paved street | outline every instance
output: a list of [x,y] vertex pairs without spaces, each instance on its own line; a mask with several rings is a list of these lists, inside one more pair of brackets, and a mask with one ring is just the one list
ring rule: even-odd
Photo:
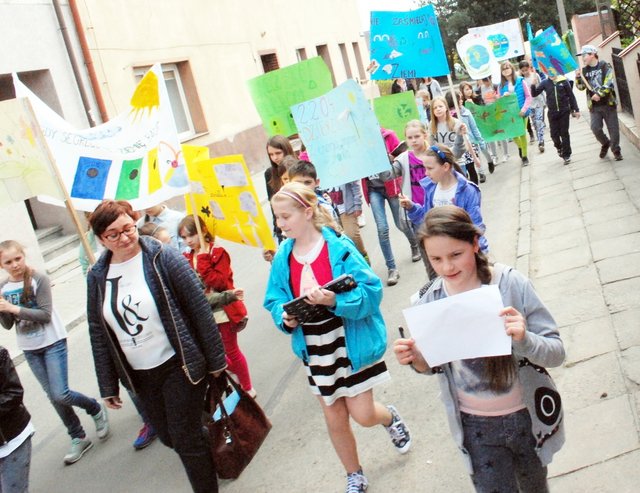
[[[565,167],[548,140],[545,154],[530,146],[531,166],[521,169],[515,146],[510,143],[511,161],[500,165],[483,186],[483,210],[493,259],[515,266],[532,277],[536,288],[556,319],[569,356],[563,366],[552,371],[564,399],[567,441],[549,469],[553,492],[635,492],[640,481],[639,418],[640,390],[640,153],[623,138],[623,162],[597,159],[599,148],[584,118],[571,123],[573,162]],[[258,398],[273,421],[273,430],[256,458],[238,481],[222,483],[221,492],[341,492],[345,485],[344,473],[329,441],[318,404],[307,388],[303,370],[289,349],[289,339],[275,329],[261,305],[269,267],[258,251],[227,244],[232,258],[237,285],[245,288],[251,323],[239,338],[249,362]],[[110,413],[113,434],[105,443],[99,443],[77,464],[65,467],[61,461],[69,445],[64,429],[25,363],[17,367],[26,390],[25,399],[37,429],[34,439],[31,480],[31,492],[188,492],[187,481],[177,456],[158,442],[138,453],[130,446],[141,424],[126,395],[124,409]],[[389,350],[387,360],[393,379],[375,390],[378,401],[395,404],[413,432],[413,449],[404,457],[395,452],[384,429],[356,429],[362,463],[373,492],[464,492],[472,488],[449,433],[435,378],[424,377],[398,366]],[[394,229],[393,245],[402,278],[396,287],[386,288],[382,307],[387,323],[390,342],[396,337],[409,296],[425,282],[422,264],[411,264],[407,241]],[[81,322],[69,335],[71,388],[98,395],[85,325]],[[68,322],[83,312],[84,293],[80,277],[54,287],[54,301]],[[387,278],[371,214],[366,210],[367,225],[362,231],[376,273]],[[15,350],[14,334],[2,332],[0,342]],[[81,416],[91,439],[96,436],[91,418]],[[584,93],[577,94],[580,106],[584,106]]]

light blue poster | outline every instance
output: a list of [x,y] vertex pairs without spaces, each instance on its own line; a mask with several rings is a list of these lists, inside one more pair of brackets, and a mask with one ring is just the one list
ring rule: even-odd
[[576,62],[566,45],[561,39],[552,25],[530,41],[532,54],[535,58],[541,70],[547,75],[551,77],[561,75],[575,71],[578,67]]
[[401,78],[431,77],[445,75],[450,73],[438,24],[433,5],[428,5],[419,9],[407,12],[371,11],[370,47],[371,57],[370,73],[373,80]]
[[322,189],[340,185],[390,169],[389,161],[379,125],[375,115],[358,84],[353,79],[347,81],[320,97],[292,106],[291,111],[301,139],[305,145],[311,162],[315,165]]

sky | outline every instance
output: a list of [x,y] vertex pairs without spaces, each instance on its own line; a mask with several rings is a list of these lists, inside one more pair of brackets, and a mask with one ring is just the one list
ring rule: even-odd
[[360,19],[361,31],[370,31],[370,11],[405,11],[417,8],[416,0],[357,0],[358,7],[360,14]]

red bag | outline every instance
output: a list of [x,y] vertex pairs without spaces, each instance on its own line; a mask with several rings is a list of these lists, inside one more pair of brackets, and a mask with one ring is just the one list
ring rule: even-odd
[[402,176],[399,176],[384,182],[385,191],[387,198],[394,198],[400,195],[402,191]]

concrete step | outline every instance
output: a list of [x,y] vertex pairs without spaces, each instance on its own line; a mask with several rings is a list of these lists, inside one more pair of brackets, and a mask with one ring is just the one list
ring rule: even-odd
[[42,243],[48,241],[52,238],[62,236],[63,228],[60,224],[53,226],[42,228],[35,230],[36,236],[39,243]]
[[76,234],[71,234],[69,235],[55,237],[39,242],[45,262],[48,262],[61,254],[71,250],[77,250],[79,242],[79,236]]
[[45,265],[47,272],[52,281],[57,280],[62,276],[70,272],[74,272],[81,268],[78,258],[78,249],[76,245],[76,248],[70,249],[59,254],[47,261]]

